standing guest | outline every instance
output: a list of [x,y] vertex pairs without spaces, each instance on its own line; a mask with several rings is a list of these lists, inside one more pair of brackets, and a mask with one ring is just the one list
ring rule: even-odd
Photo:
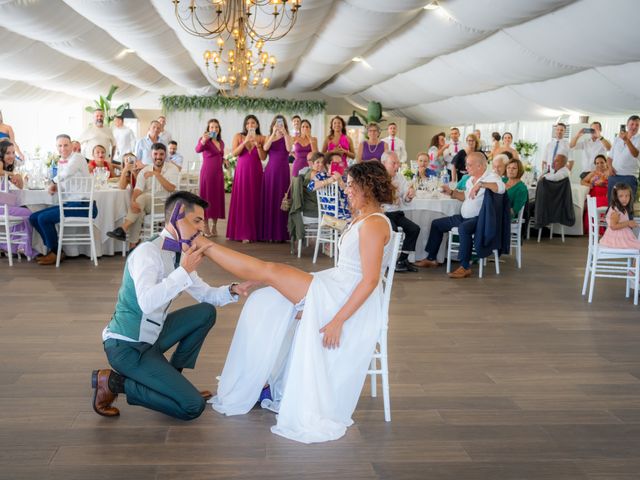
[[582,172],[581,177],[584,177],[592,168],[596,157],[601,155],[606,157],[607,152],[611,149],[611,143],[601,135],[602,127],[600,122],[596,121],[590,124],[590,131],[587,132],[585,128],[581,128],[571,140],[569,144],[570,148],[583,151],[583,156],[582,163],[578,171]]
[[142,138],[137,141],[134,153],[137,159],[145,165],[152,165],[153,161],[151,153],[153,144],[160,143],[159,136],[161,127],[159,122],[157,120],[153,120],[150,124],[147,134]]
[[89,173],[92,174],[96,168],[105,168],[109,170],[109,176],[111,179],[114,175],[113,166],[111,163],[106,160],[106,149],[101,145],[97,145],[93,148],[92,155],[92,159],[88,165]]
[[139,163],[133,153],[126,153],[122,159],[122,168],[119,180],[119,188],[123,190],[128,188],[130,185],[132,192],[135,188],[137,175],[144,166],[140,161]]
[[513,135],[509,132],[505,132],[502,136],[502,146],[498,150],[494,152],[494,156],[495,155],[503,153],[505,154],[507,153],[511,154],[512,158],[520,159],[519,154],[516,149],[512,147],[513,139]]
[[338,116],[331,118],[330,127],[330,132],[323,145],[322,151],[331,155],[338,154],[341,156],[341,160],[338,164],[332,161],[329,174],[338,171],[342,176],[348,165],[347,158],[354,159],[355,155],[352,140],[346,134],[346,125],[343,119]]
[[[225,218],[225,194],[223,165],[228,168],[228,162],[224,158],[224,143],[221,136],[221,127],[218,119],[212,118],[207,123],[207,128],[195,147],[196,153],[202,153],[203,160],[200,173],[200,197],[207,201],[208,206],[205,210],[204,236],[209,237],[218,236],[217,227],[217,220]],[[209,223],[213,224],[211,228]]]
[[24,156],[21,151],[15,140],[14,129],[9,125],[5,123],[4,124],[2,112],[0,110],[0,141],[5,140],[9,140],[13,145],[15,149],[17,155],[15,155],[21,159],[24,159]]
[[160,126],[159,134],[159,141],[167,146],[172,139],[171,133],[166,129],[166,116],[160,115],[157,120]]
[[183,156],[177,152],[178,143],[172,140],[168,142],[168,160],[175,165],[178,169],[180,171],[182,167],[183,163]]
[[445,165],[450,174],[450,178],[452,178],[454,169],[452,165],[453,158],[462,150],[462,146],[460,140],[460,130],[456,127],[452,127],[450,130],[450,139],[448,143],[448,148],[444,152],[444,157]]
[[82,153],[86,159],[92,158],[93,149],[96,145],[100,145],[104,146],[107,152],[107,161],[111,161],[114,156],[116,148],[116,141],[111,130],[104,126],[105,113],[101,110],[95,110],[93,116],[93,124],[88,127],[80,136],[79,140],[82,147]]
[[317,138],[311,135],[311,123],[305,119],[300,122],[298,127],[297,134],[293,136],[293,150],[295,158],[292,169],[292,176],[294,177],[299,174],[300,170],[308,166],[307,158],[309,153],[318,151]]
[[74,140],[71,142],[72,152],[75,153],[80,153],[82,152],[82,148],[80,142],[76,140]]
[[606,214],[607,228],[599,243],[601,246],[618,249],[631,249],[640,250],[640,241],[634,233],[633,229],[638,228],[638,224],[633,220],[633,201],[632,190],[629,185],[622,183],[618,183],[612,188],[612,192],[610,204]]
[[[557,155],[561,154],[568,158],[570,149],[568,140],[564,138],[566,130],[566,124],[559,122],[554,128],[554,138],[547,144],[542,159],[542,174],[546,173],[553,163]],[[573,165],[573,161],[568,161],[568,169],[571,170]]]
[[625,183],[631,187],[634,200],[637,194],[637,180],[639,172],[639,168],[638,161],[640,153],[640,136],[638,132],[640,125],[640,116],[633,115],[628,118],[626,126],[623,125],[613,145],[608,159],[608,163],[610,174],[608,186],[609,192],[608,196],[611,198],[611,191],[614,185],[618,183]]
[[291,134],[292,138],[294,138],[299,135],[301,134],[301,130],[302,120],[300,116],[295,114],[292,118],[292,127]]
[[429,164],[430,166],[428,154],[424,152],[419,152],[417,155],[417,171],[414,177],[414,181],[418,184],[423,181],[427,181],[429,177],[434,175],[430,175]]
[[389,147],[388,144],[380,140],[380,127],[374,122],[368,124],[367,129],[368,139],[359,144],[355,162],[359,163],[363,161],[375,160],[380,161],[384,152],[389,151]]
[[473,133],[476,137],[478,141],[478,150],[481,151],[486,152],[487,150],[487,146],[483,140],[481,138],[481,132],[479,129],[475,129]]
[[452,181],[457,183],[457,181],[467,174],[466,163],[466,157],[471,153],[479,150],[478,145],[478,141],[474,134],[469,134],[466,138],[466,146],[458,151],[458,152],[453,158],[451,162]]
[[[60,155],[57,174],[49,187],[49,193],[54,194],[57,190],[57,185],[65,180],[90,176],[86,160],[81,154],[72,152],[70,136],[62,133],[56,137],[57,150]],[[33,227],[41,236],[49,253],[36,259],[39,265],[54,265],[57,261],[58,237],[56,226],[60,221],[59,207],[57,205],[35,212],[30,216],[29,220]],[[65,216],[75,217],[84,216],[84,212],[76,210],[65,211]],[[86,206],[88,202],[84,201],[67,202],[68,207],[75,207]],[[94,201],[93,210],[93,217],[97,217],[97,209]]]
[[393,203],[386,203],[382,205],[385,214],[390,221],[393,230],[398,232],[398,227],[402,228],[405,235],[402,247],[402,251],[397,260],[395,268],[395,272],[416,272],[419,270],[408,261],[408,254],[415,252],[416,243],[420,232],[420,227],[412,221],[406,217],[402,209],[414,199],[415,195],[415,190],[407,181],[402,173],[399,173],[400,163],[396,153],[394,152],[385,152],[382,156],[382,162],[388,172],[396,191],[396,196]]
[[[581,184],[590,188],[589,195],[596,198],[596,207],[604,207],[608,206],[608,184],[609,172],[606,157],[605,155],[597,155],[595,158],[595,168],[582,179]],[[584,233],[588,233],[588,211],[585,209],[583,221]]]
[[[16,188],[21,190],[24,186],[22,175],[15,173],[16,157],[15,145],[11,142],[3,139],[0,143],[0,190],[9,186],[4,184],[6,174],[9,182]],[[11,229],[11,234],[21,234],[26,231],[26,243],[24,246],[24,254],[29,258],[35,257],[35,253],[32,247],[32,227],[28,219],[32,213],[28,208],[20,206],[8,206],[8,215],[15,217],[21,217],[23,220],[22,224],[15,225]],[[16,254],[20,245],[12,243],[12,253]],[[7,251],[8,247],[5,243],[0,243],[0,250]],[[0,208],[0,216],[4,213]]]
[[115,138],[116,146],[114,161],[121,163],[122,159],[125,154],[134,152],[136,141],[134,132],[128,127],[124,126],[124,120],[122,116],[114,116],[114,124],[112,128],[113,137]]
[[524,174],[524,167],[521,161],[517,159],[510,159],[506,165],[506,178],[503,178],[511,207],[511,215],[513,219],[517,218],[520,211],[528,201],[528,190],[521,178]]
[[258,240],[260,235],[261,219],[262,180],[263,172],[261,161],[265,160],[266,154],[263,148],[265,138],[261,135],[259,121],[255,115],[247,115],[244,120],[242,132],[238,133],[234,136],[232,154],[238,157],[233,183],[227,229],[227,238],[245,243]]
[[153,165],[146,165],[137,176],[135,189],[133,191],[129,210],[121,227],[107,233],[108,237],[124,242],[128,237],[130,249],[134,248],[140,240],[144,217],[151,213],[153,176],[156,180],[156,188],[153,194],[159,197],[168,197],[170,193],[174,192],[178,183],[179,173],[176,166],[166,160],[166,146],[160,142],[153,144],[152,151]]
[[440,132],[432,137],[430,145],[428,149],[429,161],[429,170],[428,172],[429,176],[439,176],[445,167],[446,165],[444,153],[449,148],[449,144],[446,143],[446,137],[444,132]]
[[493,132],[492,135],[492,145],[491,150],[489,156],[492,159],[495,155],[499,154],[499,152],[502,148],[501,138],[502,138],[499,132]]
[[398,129],[396,123],[392,122],[388,126],[388,136],[382,139],[388,146],[388,151],[396,152],[401,163],[402,164],[406,164],[407,160],[407,153],[405,143],[401,138],[397,137],[397,133]]
[[261,220],[262,224],[260,241],[279,242],[289,240],[288,229],[288,212],[282,210],[281,205],[283,198],[287,193],[290,182],[288,155],[292,145],[292,140],[289,134],[288,127],[286,120],[282,115],[276,115],[272,121],[270,128],[271,134],[264,143],[264,149],[268,154],[268,162],[264,171],[262,187]]
[[427,257],[414,263],[421,267],[435,267],[439,266],[436,260],[442,241],[445,232],[449,232],[452,228],[457,227],[460,239],[459,255],[460,261],[460,267],[448,275],[452,278],[459,279],[471,276],[470,262],[473,245],[473,236],[476,228],[486,189],[489,189],[495,193],[503,194],[506,189],[504,182],[492,171],[487,169],[486,157],[480,152],[471,152],[467,159],[467,166],[469,173],[469,177],[466,183],[464,192],[456,190],[452,191],[446,184],[442,190],[453,198],[463,201],[460,214],[433,220],[426,247]]
[[507,154],[499,154],[492,158],[492,167],[493,171],[506,181],[507,176],[506,173],[506,167],[509,161],[514,159],[509,157]]
[[[327,173],[330,166],[328,155],[317,152],[311,156],[312,167],[309,181],[307,184],[308,191],[314,192],[334,183],[338,183],[338,211],[335,218],[347,220],[351,218],[351,213],[348,207],[348,200],[345,192],[346,186],[341,175],[336,171],[331,176]],[[332,211],[333,207],[328,205],[327,210]]]

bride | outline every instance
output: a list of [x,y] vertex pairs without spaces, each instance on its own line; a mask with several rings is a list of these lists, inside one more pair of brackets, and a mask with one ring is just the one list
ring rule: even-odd
[[[346,193],[353,212],[358,212],[340,240],[340,253],[337,267],[311,274],[286,265],[262,261],[215,244],[206,250],[205,255],[236,276],[270,285],[252,293],[243,308],[220,380],[217,395],[211,401],[214,410],[227,415],[246,414],[260,398],[265,383],[270,385],[272,399],[263,400],[262,405],[279,413],[272,432],[290,439],[306,443],[329,441],[342,437],[353,422],[351,418],[360,394],[383,321],[381,273],[391,254],[391,227],[381,208],[382,203],[393,203],[394,188],[384,166],[378,162],[367,162],[349,167]],[[209,241],[198,238],[199,243]]]

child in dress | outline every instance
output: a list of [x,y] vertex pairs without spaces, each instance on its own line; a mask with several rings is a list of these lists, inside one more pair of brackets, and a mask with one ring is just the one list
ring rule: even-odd
[[627,184],[619,183],[613,187],[611,198],[610,205],[606,215],[607,224],[607,228],[599,243],[603,246],[611,248],[628,249],[635,249],[640,250],[640,242],[634,233],[632,229],[639,226],[634,220],[629,218],[633,216],[633,203],[631,187]]

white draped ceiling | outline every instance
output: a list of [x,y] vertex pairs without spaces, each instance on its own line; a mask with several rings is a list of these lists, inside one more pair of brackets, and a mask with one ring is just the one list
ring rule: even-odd
[[[303,0],[297,25],[288,35],[268,48],[279,60],[273,83],[276,92],[301,99],[310,91],[345,99],[361,107],[371,100],[380,101],[388,113],[407,117],[411,122],[429,124],[456,124],[510,120],[548,119],[566,112],[613,115],[639,111],[638,75],[640,71],[640,8],[635,0],[440,0],[441,9],[424,10],[430,0]],[[207,94],[215,92],[206,75],[201,53],[213,43],[189,35],[177,25],[171,0],[0,0],[0,101],[45,101],[55,98],[93,98],[108,91],[110,84],[120,85],[117,99],[131,101],[134,106],[156,102],[160,94]],[[210,0],[197,0],[198,5],[210,4]]]

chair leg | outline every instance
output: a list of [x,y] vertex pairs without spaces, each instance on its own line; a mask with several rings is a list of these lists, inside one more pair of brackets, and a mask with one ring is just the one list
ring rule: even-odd
[[479,268],[479,278],[483,278],[483,271],[484,263],[484,259],[480,258],[478,262]]
[[315,264],[316,263],[318,254],[319,248],[321,241],[321,229],[319,226],[318,233],[316,239],[314,250],[313,262],[311,263]]
[[96,267],[98,266],[97,255],[97,251],[95,242],[94,227],[92,222],[89,226],[90,239],[91,247],[91,253],[93,262]]
[[540,243],[541,239],[542,231],[542,227],[539,227],[538,232],[538,238],[537,242]]
[[637,258],[635,262],[634,279],[634,305],[637,306],[638,304],[638,296],[640,274],[640,259]]
[[595,251],[592,255],[591,275],[590,282],[588,303],[592,303],[593,294],[594,290],[596,274],[597,262],[598,261],[597,254]]
[[565,229],[564,225],[561,225],[561,235],[562,241],[564,244],[565,240]]
[[300,258],[301,258],[302,243],[302,239],[300,239],[298,240],[297,251],[297,257]]
[[446,269],[446,273],[450,273],[451,271],[451,266],[452,246],[452,239],[453,235],[450,233],[448,237],[447,248],[447,258]]
[[583,297],[586,293],[588,282],[590,270],[591,255],[591,248],[589,248],[587,261],[585,266],[585,270],[583,284],[582,293]]
[[61,257],[63,240],[64,230],[64,226],[63,222],[60,222],[59,227],[59,232],[58,245],[57,252],[56,267],[58,268],[60,265],[60,261]]
[[552,239],[553,237],[553,224],[550,224],[549,226],[550,234],[549,238]]
[[494,250],[495,263],[496,273],[498,275],[500,274],[500,270],[499,259],[498,250]]
[[383,398],[384,410],[384,417],[386,422],[391,422],[390,398],[389,377],[387,351],[386,347],[386,343],[383,339],[385,346],[381,345],[381,361]]
[[517,266],[520,270],[522,262],[522,241],[520,237],[518,239],[518,243],[516,248],[517,262]]
[[11,268],[13,265],[13,255],[12,251],[11,234],[11,230],[9,226],[5,224],[5,229],[4,227],[6,237],[7,253],[9,265]]
[[[370,384],[371,382],[371,397],[376,397],[377,395],[377,374],[375,373],[371,373],[370,375],[371,379]],[[376,358],[372,357],[371,361],[370,368],[373,371],[377,370],[377,365]]]
[[[629,282],[627,277],[627,281],[625,283],[625,298],[629,298],[630,294],[630,287]],[[626,268],[627,275],[628,277],[628,272],[631,268],[631,259],[629,258],[627,258],[627,270]]]

